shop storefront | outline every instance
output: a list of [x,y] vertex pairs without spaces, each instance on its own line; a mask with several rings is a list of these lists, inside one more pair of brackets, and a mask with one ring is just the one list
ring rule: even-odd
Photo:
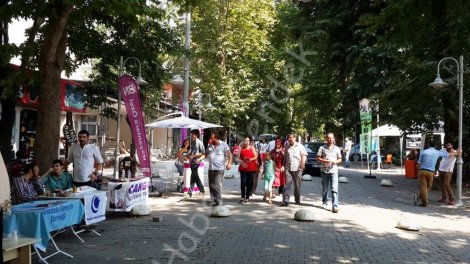
[[[12,137],[12,148],[15,153],[19,151],[21,155],[21,159],[27,163],[31,162],[34,154],[34,148],[36,136],[37,121],[38,115],[37,111],[39,103],[38,100],[39,88],[33,85],[23,85],[20,92],[17,105],[15,109],[16,114]],[[98,113],[87,113],[84,103],[84,91],[79,88],[80,83],[70,80],[66,80],[62,79],[60,88],[61,98],[61,107],[62,113],[60,123],[61,130],[66,123],[66,112],[72,113],[72,120],[75,131],[83,129],[89,130],[93,139],[96,139],[97,133],[97,117]],[[58,152],[58,156],[64,156],[65,142],[63,139],[63,132],[61,131],[61,136]]]

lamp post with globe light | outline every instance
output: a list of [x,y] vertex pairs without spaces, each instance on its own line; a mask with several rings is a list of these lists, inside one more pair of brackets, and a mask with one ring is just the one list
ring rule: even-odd
[[458,61],[452,57],[446,57],[440,60],[437,67],[437,74],[436,78],[429,86],[439,89],[449,85],[441,79],[440,74],[440,65],[445,61],[449,60],[455,62],[457,66],[457,87],[459,90],[459,114],[458,121],[459,125],[458,132],[458,157],[456,162],[457,166],[457,198],[454,206],[463,206],[462,197],[462,167],[463,163],[462,154],[462,139],[463,117],[463,57],[461,54]]
[[[202,116],[202,111],[204,107],[206,110],[210,110],[214,108],[212,104],[211,103],[211,95],[209,94],[204,93],[200,92],[198,95],[198,110],[199,120],[201,120]],[[208,97],[207,103],[204,106],[204,97]]]

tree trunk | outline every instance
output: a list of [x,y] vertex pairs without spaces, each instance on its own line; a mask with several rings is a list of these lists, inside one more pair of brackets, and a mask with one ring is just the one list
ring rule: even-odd
[[40,77],[41,75],[40,85],[39,102],[37,134],[35,146],[34,161],[39,165],[41,172],[46,171],[52,161],[58,158],[58,149],[60,137],[60,118],[61,112],[60,79],[61,72],[63,68],[66,48],[66,28],[68,19],[73,8],[73,5],[61,4],[56,4],[55,8],[56,16],[50,17],[49,20],[48,30],[41,48],[39,61]]
[[9,162],[15,157],[12,153],[12,147],[11,143],[12,135],[12,128],[15,121],[15,113],[16,97],[7,99],[1,101],[1,105],[2,111],[1,109],[2,116],[0,122],[0,127],[5,128],[10,128],[8,129],[0,129],[0,150],[4,160],[5,164],[9,169]]

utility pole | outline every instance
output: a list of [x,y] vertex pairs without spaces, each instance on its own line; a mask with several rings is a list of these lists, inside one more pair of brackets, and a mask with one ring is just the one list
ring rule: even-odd
[[[184,68],[184,76],[183,97],[182,108],[183,116],[189,117],[189,86],[190,64],[190,41],[191,23],[190,25],[191,15],[189,11],[185,14],[185,45]],[[181,142],[188,137],[187,129],[182,128],[181,131]]]

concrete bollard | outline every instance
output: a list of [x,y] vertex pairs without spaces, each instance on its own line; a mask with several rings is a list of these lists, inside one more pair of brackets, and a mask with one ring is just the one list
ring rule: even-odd
[[301,209],[297,211],[296,212],[294,216],[294,220],[299,221],[315,221],[315,216],[313,211],[305,209]]

